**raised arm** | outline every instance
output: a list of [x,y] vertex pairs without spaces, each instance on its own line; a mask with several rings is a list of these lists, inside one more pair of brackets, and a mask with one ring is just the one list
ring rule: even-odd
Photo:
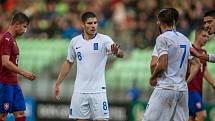
[[112,55],[113,53],[116,57],[120,58],[123,58],[124,56],[124,55],[123,51],[119,49],[120,45],[115,43],[111,45],[111,49]]

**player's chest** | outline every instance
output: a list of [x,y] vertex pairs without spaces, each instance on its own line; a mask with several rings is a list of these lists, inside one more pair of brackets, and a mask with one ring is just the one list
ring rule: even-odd
[[11,54],[15,55],[19,55],[19,49],[17,44],[14,40],[11,44],[12,44],[11,49]]
[[105,48],[104,43],[96,41],[88,42],[83,42],[85,41],[77,43],[76,43],[74,47],[76,53],[80,53],[86,55],[90,55],[94,54],[92,55],[98,54],[102,54],[104,52]]

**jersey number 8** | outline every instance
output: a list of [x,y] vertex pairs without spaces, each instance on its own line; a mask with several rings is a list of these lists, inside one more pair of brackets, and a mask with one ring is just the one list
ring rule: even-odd
[[81,52],[77,52],[77,57],[80,62],[82,59]]

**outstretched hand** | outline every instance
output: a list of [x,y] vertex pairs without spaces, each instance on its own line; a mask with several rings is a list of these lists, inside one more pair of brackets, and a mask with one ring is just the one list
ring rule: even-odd
[[111,50],[112,54],[116,55],[118,52],[120,45],[115,43],[111,45]]
[[209,58],[207,54],[199,54],[199,58],[205,60],[209,60]]

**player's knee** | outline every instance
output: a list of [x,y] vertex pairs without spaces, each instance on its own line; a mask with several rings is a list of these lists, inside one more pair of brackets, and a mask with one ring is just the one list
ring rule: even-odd
[[23,111],[17,111],[19,112],[14,112],[14,114],[15,118],[24,117],[25,117],[25,112]]
[[206,112],[202,114],[202,118],[205,119],[206,119],[207,115]]
[[4,121],[6,119],[7,113],[1,113],[0,116],[0,121]]
[[197,112],[197,119],[205,121],[204,120],[206,119],[207,115],[205,111],[198,114]]

